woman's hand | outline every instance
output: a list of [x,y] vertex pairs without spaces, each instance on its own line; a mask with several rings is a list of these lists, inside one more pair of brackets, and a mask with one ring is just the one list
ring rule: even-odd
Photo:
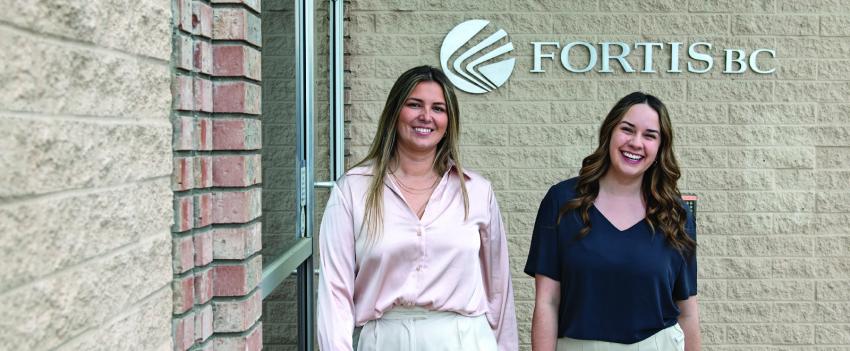
[[560,282],[538,273],[535,277],[536,292],[535,297],[535,304],[532,323],[532,351],[555,351],[557,343],[558,312],[559,308],[561,291],[560,290]]

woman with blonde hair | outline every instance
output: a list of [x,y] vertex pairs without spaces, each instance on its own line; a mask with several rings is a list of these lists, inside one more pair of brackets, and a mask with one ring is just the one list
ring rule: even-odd
[[[462,167],[458,151],[459,114],[456,96],[444,73],[434,67],[420,66],[404,72],[392,87],[380,118],[376,134],[366,157],[346,173],[333,189],[320,228],[320,273],[318,289],[318,342],[322,350],[473,350],[518,350],[518,344],[506,239],[500,212],[490,183],[481,176]],[[351,340],[356,327],[362,327],[357,343]]]
[[584,159],[579,176],[553,185],[542,201],[537,216],[525,272],[535,277],[536,295],[532,326],[532,347],[534,351],[573,350],[698,351],[700,346],[696,277],[696,230],[693,216],[682,203],[677,184],[680,174],[673,150],[673,131],[666,107],[653,95],[636,92],[624,97],[612,108],[600,127],[598,145],[595,151]]

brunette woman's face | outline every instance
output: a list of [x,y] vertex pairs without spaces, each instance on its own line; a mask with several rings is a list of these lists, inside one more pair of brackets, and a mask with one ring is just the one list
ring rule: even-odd
[[402,106],[397,125],[397,133],[398,147],[406,152],[423,153],[436,152],[437,146],[446,133],[448,118],[447,108],[442,88],[438,83],[431,81],[425,81],[417,84]]
[[609,146],[609,154],[611,165],[608,171],[610,175],[621,179],[640,178],[655,161],[661,142],[660,126],[658,113],[647,104],[637,104],[630,108],[613,130]]

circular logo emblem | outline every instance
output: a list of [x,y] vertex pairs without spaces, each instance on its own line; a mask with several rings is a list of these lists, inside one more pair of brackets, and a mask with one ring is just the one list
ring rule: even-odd
[[[470,93],[479,94],[491,91],[503,85],[511,75],[515,64],[514,58],[493,62],[494,58],[513,51],[513,44],[509,42],[494,49],[495,44],[507,36],[506,32],[500,29],[479,42],[469,42],[491,22],[477,19],[463,22],[452,29],[446,36],[443,41],[440,52],[440,62],[444,72],[457,89]],[[454,57],[451,63],[449,60]],[[465,47],[470,47],[461,51]]]

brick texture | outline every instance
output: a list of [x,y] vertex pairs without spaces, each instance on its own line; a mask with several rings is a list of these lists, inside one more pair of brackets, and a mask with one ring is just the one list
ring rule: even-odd
[[216,6],[214,10],[212,33],[214,39],[227,40],[240,40],[255,45],[260,45],[261,38],[260,25],[260,18],[246,8],[242,7]]
[[262,271],[262,263],[260,255],[253,258],[236,264],[221,264],[213,267],[213,278],[216,283],[213,288],[213,294],[216,296],[242,296],[247,294],[251,291],[258,285]]
[[215,96],[215,100],[213,108],[215,112],[228,113],[235,113],[260,114],[260,87],[255,84],[244,82],[222,82],[214,84],[213,93]]
[[[520,329],[521,350],[530,350],[530,321],[534,298],[533,280],[519,272],[527,255],[536,208],[549,185],[577,174],[581,161],[594,147],[599,124],[615,101],[634,89],[658,95],[669,107],[676,134],[676,150],[683,172],[680,190],[698,194],[699,269],[702,333],[705,350],[842,349],[850,348],[848,264],[850,164],[847,160],[850,82],[847,66],[850,4],[840,1],[572,1],[418,2],[390,1],[350,2],[346,22],[347,145],[349,165],[362,157],[371,142],[378,117],[393,79],[406,69],[419,64],[437,65],[442,36],[466,18],[484,18],[508,33],[515,48],[516,68],[507,84],[482,96],[458,92],[462,117],[462,149],[465,165],[488,176],[493,182],[507,224]],[[669,64],[669,53],[656,52],[656,73],[626,74],[614,63],[615,73],[603,74],[593,71],[582,74],[566,72],[557,61],[544,64],[545,73],[532,73],[531,41],[556,41],[564,45],[575,40],[606,41],[711,42],[715,68],[709,74],[663,72]],[[775,74],[722,74],[723,49],[745,49],[748,53],[757,48],[776,48],[776,59],[763,61],[764,67],[776,67]],[[634,69],[643,68],[642,56],[628,60]],[[457,10],[473,11],[472,17],[457,15]]]
[[263,332],[262,323],[258,322],[256,326],[247,334],[240,336],[227,336],[213,339],[213,344],[215,349],[232,350],[258,351],[263,348]]
[[[62,0],[39,3],[11,3],[0,16],[0,45],[17,48],[0,53],[3,92],[0,96],[0,125],[8,136],[0,140],[0,223],[0,255],[10,261],[0,272],[0,307],[11,314],[0,323],[0,344],[9,349],[81,349],[212,350],[216,293],[245,302],[224,308],[233,319],[226,331],[241,333],[230,345],[256,350],[262,348],[258,284],[261,266],[259,220],[261,198],[260,145],[260,1],[148,0],[122,4],[99,0],[82,3]],[[221,112],[235,125],[214,129]],[[216,63],[214,46],[232,48]],[[33,323],[32,315],[45,316],[46,323]],[[225,147],[215,149],[214,133]]]
[[247,46],[235,45],[216,45],[213,49],[213,56],[216,63],[214,67],[214,71],[217,76],[243,76],[247,78],[258,80],[260,77],[260,51]]
[[171,8],[169,1],[139,1],[123,3],[99,0],[83,2],[61,0],[44,2],[5,2],[0,20],[0,118],[0,244],[0,256],[4,261],[0,270],[0,348],[11,350],[49,350],[172,349],[172,330],[169,316],[173,310],[171,243],[170,229],[174,219],[172,189],[190,186],[191,167],[171,157],[172,126],[169,122],[174,86],[178,104],[192,104],[191,99],[183,99],[181,94],[191,90],[191,81],[172,80],[169,60],[173,57],[183,66],[189,48],[181,45],[172,57]]
[[253,155],[249,156],[220,156],[213,159],[213,185],[223,187],[240,187],[249,186],[261,182],[261,162],[260,155]]
[[[175,33],[173,41],[177,58],[172,88],[174,98],[173,127],[173,163],[172,188],[175,192],[173,258],[174,289],[173,342],[175,350],[189,350],[236,349],[237,343],[217,346],[215,331],[224,332],[257,335],[260,300],[257,287],[261,271],[261,256],[257,254],[261,239],[253,234],[260,225],[259,218],[261,200],[260,125],[259,119],[261,96],[259,69],[259,3],[219,2],[204,0],[173,0],[178,12],[173,24]],[[233,321],[227,328],[213,327],[222,320]],[[217,300],[224,297],[244,302],[235,304]],[[218,77],[227,77],[226,81],[220,81]]]
[[213,144],[213,148],[217,150],[252,150],[261,148],[261,133],[260,128],[261,124],[259,120],[249,119],[239,119],[224,118],[216,119],[212,124]]

